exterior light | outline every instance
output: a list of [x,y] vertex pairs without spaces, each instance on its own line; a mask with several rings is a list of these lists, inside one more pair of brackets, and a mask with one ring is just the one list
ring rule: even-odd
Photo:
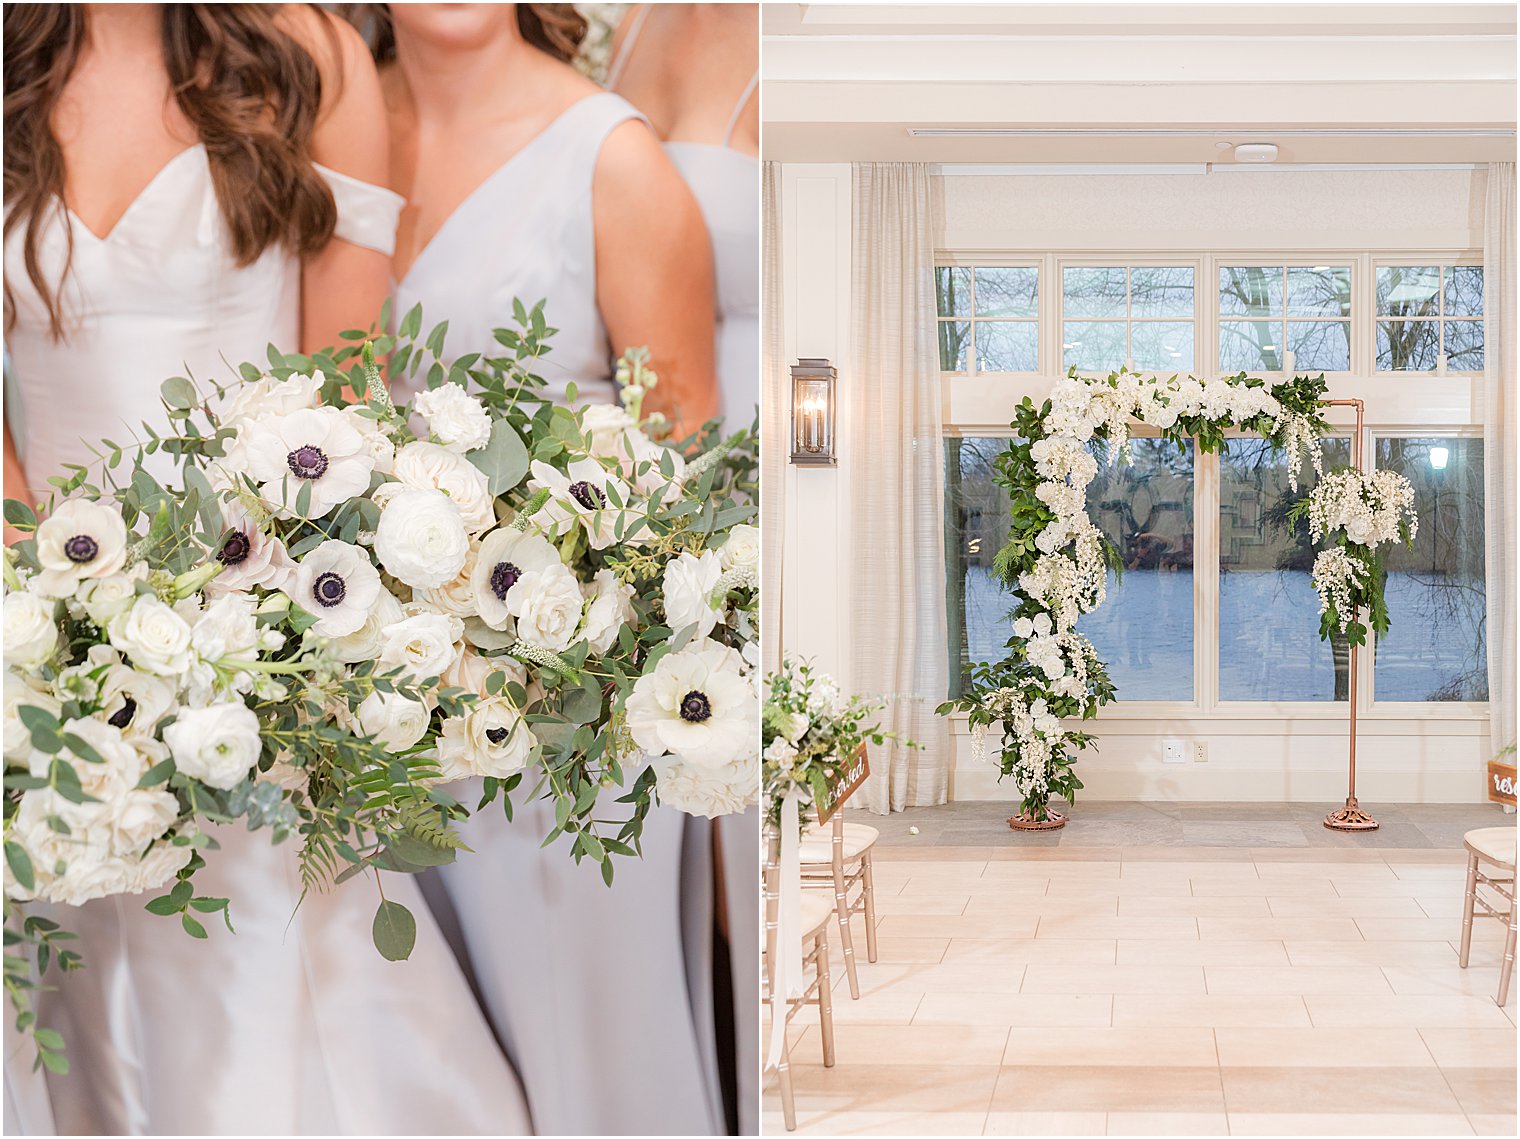
[[828,360],[809,358],[800,360],[790,370],[793,388],[792,464],[802,466],[832,466],[836,464],[835,439],[835,391],[836,371]]

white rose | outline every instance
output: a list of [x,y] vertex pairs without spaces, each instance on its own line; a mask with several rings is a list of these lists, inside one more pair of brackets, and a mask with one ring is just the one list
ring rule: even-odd
[[387,571],[404,583],[413,587],[430,588],[441,586],[458,575],[463,567],[470,548],[469,538],[458,509],[446,495],[436,490],[408,489],[394,496],[382,511],[374,542],[376,555]]
[[135,600],[138,581],[146,576],[146,564],[140,563],[131,571],[115,574],[81,583],[75,597],[83,606],[87,615],[98,627],[105,628],[113,618],[131,606]]
[[162,676],[178,676],[190,667],[193,657],[191,649],[192,631],[188,623],[172,608],[150,594],[137,598],[132,607],[112,620],[108,628],[109,642],[128,656],[136,668]]
[[748,524],[738,524],[733,527],[719,551],[723,571],[742,570],[758,577],[761,555],[761,541],[759,528]]
[[679,760],[657,765],[657,794],[660,803],[692,815],[709,818],[741,812],[758,800],[758,771],[754,760],[740,761],[713,770],[683,763]]
[[147,891],[157,891],[170,882],[189,862],[196,850],[189,844],[175,844],[171,842],[156,843],[136,864],[129,863],[126,891],[132,893],[141,893]]
[[415,600],[423,602],[433,609],[461,619],[475,616],[477,611],[472,581],[478,562],[480,543],[472,541],[463,566],[458,574],[452,579],[435,588],[425,588],[415,589],[413,595]]
[[198,709],[185,709],[162,733],[179,771],[210,786],[225,790],[233,787],[243,779],[257,763],[261,750],[260,728],[257,716],[242,703],[221,703]]
[[446,494],[457,508],[470,534],[480,534],[495,524],[494,500],[485,475],[464,457],[442,446],[426,442],[412,442],[397,451],[392,470],[393,477],[404,485],[417,489],[434,489]]
[[723,569],[719,552],[708,549],[699,556],[686,551],[667,564],[663,582],[663,597],[667,623],[674,632],[696,625],[698,637],[706,637],[718,623],[719,613],[710,603],[710,598],[722,575]]
[[528,682],[527,670],[521,662],[510,656],[487,657],[466,646],[459,654],[455,661],[442,675],[443,685],[479,695],[484,695],[492,675],[499,672],[505,674],[507,681],[516,683],[526,689]]
[[459,452],[463,452],[483,447],[490,440],[491,424],[489,415],[479,400],[469,395],[462,386],[447,381],[438,387],[419,393],[412,402],[412,409],[426,421],[430,432],[443,445]]
[[463,635],[463,623],[460,619],[437,613],[415,613],[381,631],[381,645],[376,669],[383,673],[401,667],[405,675],[419,680],[440,676],[453,664],[457,652],[455,643]]
[[367,696],[357,709],[357,718],[363,733],[373,737],[392,754],[400,753],[416,745],[428,731],[431,713],[423,703],[397,694],[376,691]]
[[115,803],[111,804],[110,815],[111,840],[114,854],[122,855],[135,854],[152,841],[164,835],[176,822],[179,816],[179,803],[174,794],[158,789],[134,789],[125,792]]
[[284,380],[268,377],[241,384],[226,403],[220,417],[225,425],[237,427],[244,422],[266,416],[285,415],[301,409],[316,407],[323,379],[319,373],[314,372],[308,375],[293,374]]
[[563,651],[573,643],[580,626],[584,602],[579,583],[573,574],[562,564],[556,563],[542,570],[526,573],[511,590],[507,600],[507,605],[516,621],[517,636],[524,641],[555,652]]
[[3,636],[3,659],[6,666],[26,670],[38,669],[50,659],[58,647],[59,631],[54,617],[55,603],[28,591],[12,591],[5,596],[3,604],[4,631]]
[[498,696],[477,701],[463,717],[450,717],[444,721],[438,751],[444,778],[450,780],[479,775],[501,778],[525,769],[537,742],[528,725],[508,699]]
[[335,657],[341,662],[351,664],[378,659],[386,629],[403,619],[404,612],[400,602],[391,593],[381,590],[360,627],[350,633],[333,638],[330,643]]
[[[20,719],[19,711],[22,706],[33,706],[44,710],[57,718],[61,710],[61,703],[52,695],[34,688],[25,678],[15,673],[7,672],[4,683],[3,699],[4,717],[4,755],[9,759],[26,760],[32,756],[31,732]],[[7,632],[6,643],[8,649],[11,640]]]
[[603,569],[597,572],[594,584],[584,587],[590,602],[586,609],[581,637],[590,643],[592,651],[599,656],[608,652],[617,641],[619,630],[635,618],[632,603],[633,589],[621,582],[611,570]]

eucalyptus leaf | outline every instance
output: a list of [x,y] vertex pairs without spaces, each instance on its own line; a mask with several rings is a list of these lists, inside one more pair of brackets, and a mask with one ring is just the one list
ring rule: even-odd
[[385,900],[380,903],[373,922],[372,933],[375,946],[386,960],[395,961],[405,960],[409,957],[415,944],[416,932],[415,918],[406,907],[396,902]]

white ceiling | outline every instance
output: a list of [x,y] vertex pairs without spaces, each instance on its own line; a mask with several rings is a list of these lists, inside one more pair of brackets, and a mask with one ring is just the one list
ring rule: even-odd
[[[767,157],[785,161],[911,160],[950,163],[1191,163],[1232,161],[1222,142],[1276,141],[1280,163],[1479,162],[1515,157],[1516,73],[1514,4],[1278,4],[859,4],[763,6],[764,144]],[[913,137],[913,128],[1011,131],[1003,137]],[[1194,133],[1166,138],[1133,133],[1158,127]],[[1063,127],[1061,135],[1021,133]],[[1463,137],[1481,130],[1506,137]],[[1358,127],[1360,138],[1335,133]]]

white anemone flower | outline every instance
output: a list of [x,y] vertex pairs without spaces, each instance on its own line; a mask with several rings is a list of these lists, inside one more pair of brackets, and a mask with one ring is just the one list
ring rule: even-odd
[[640,677],[627,701],[627,724],[637,745],[653,756],[672,754],[691,766],[713,769],[738,761],[753,752],[758,726],[758,706],[753,689],[742,675],[742,659],[736,651],[711,640],[703,640],[661,658],[653,670]]
[[[550,530],[556,538],[563,535],[575,524],[583,525],[592,548],[603,549],[622,540],[636,545],[647,536],[641,533],[630,537],[625,533],[634,516],[626,507],[630,497],[629,487],[592,457],[573,461],[563,473],[545,462],[535,460],[531,465],[530,491],[549,489],[551,498],[534,517],[534,523]],[[623,535],[618,533],[620,522],[624,530]]]
[[364,551],[353,545],[337,540],[326,540],[300,560],[286,591],[293,603],[316,616],[312,629],[322,637],[341,637],[355,633],[363,627],[382,590],[379,574]]
[[506,631],[512,627],[512,614],[508,602],[510,593],[525,574],[540,572],[560,563],[559,551],[543,537],[507,528],[498,528],[481,542],[471,579],[472,590],[478,615],[492,629]]
[[75,498],[64,502],[38,526],[36,534],[36,554],[42,568],[30,587],[43,596],[61,598],[72,596],[81,581],[114,575],[124,567],[126,558],[127,531],[117,508],[90,500]]
[[338,408],[316,407],[251,422],[240,432],[238,452],[265,499],[282,507],[285,514],[293,513],[303,488],[311,488],[307,516],[319,519],[347,500],[367,491],[376,460],[362,436]]

